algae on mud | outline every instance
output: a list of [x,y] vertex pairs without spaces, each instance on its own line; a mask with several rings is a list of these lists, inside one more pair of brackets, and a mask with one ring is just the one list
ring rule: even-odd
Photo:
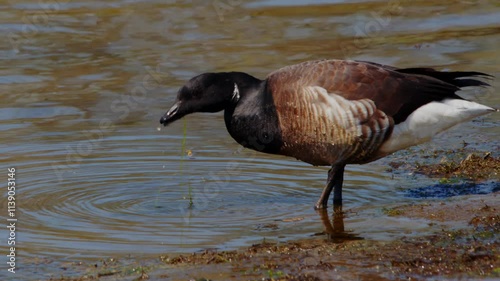
[[493,157],[490,152],[485,152],[482,156],[471,152],[466,158],[460,161],[449,160],[443,161],[440,164],[426,165],[417,166],[415,172],[430,176],[430,177],[455,178],[477,181],[491,179],[500,180],[500,159]]

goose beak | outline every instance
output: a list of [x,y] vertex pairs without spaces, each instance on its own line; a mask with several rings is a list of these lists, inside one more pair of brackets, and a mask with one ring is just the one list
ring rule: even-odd
[[180,106],[180,102],[176,102],[161,118],[159,122],[165,126],[181,118],[180,114],[177,114]]

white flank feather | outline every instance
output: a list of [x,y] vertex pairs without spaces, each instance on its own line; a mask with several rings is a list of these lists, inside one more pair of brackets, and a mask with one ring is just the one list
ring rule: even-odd
[[380,151],[383,154],[389,154],[402,149],[428,141],[437,134],[458,124],[472,119],[479,116],[495,111],[495,109],[474,102],[458,99],[444,99],[446,100],[431,102],[421,107],[416,110],[403,122],[396,125],[390,138],[381,146]]

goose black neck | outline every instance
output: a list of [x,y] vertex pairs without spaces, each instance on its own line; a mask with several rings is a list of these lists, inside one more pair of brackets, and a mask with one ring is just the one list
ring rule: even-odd
[[232,81],[237,84],[240,93],[244,93],[251,90],[259,88],[263,81],[253,76],[243,72],[228,72],[226,73],[222,73]]

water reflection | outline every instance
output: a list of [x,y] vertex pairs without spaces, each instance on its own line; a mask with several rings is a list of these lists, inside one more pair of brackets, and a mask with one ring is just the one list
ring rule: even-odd
[[344,221],[346,214],[343,210],[343,206],[335,206],[333,210],[331,220],[328,214],[328,208],[318,209],[317,212],[324,227],[324,232],[319,234],[323,234],[327,236],[328,240],[334,243],[342,243],[348,241],[356,240],[360,240],[365,239],[359,235],[361,234],[355,232],[351,230],[345,231]]

